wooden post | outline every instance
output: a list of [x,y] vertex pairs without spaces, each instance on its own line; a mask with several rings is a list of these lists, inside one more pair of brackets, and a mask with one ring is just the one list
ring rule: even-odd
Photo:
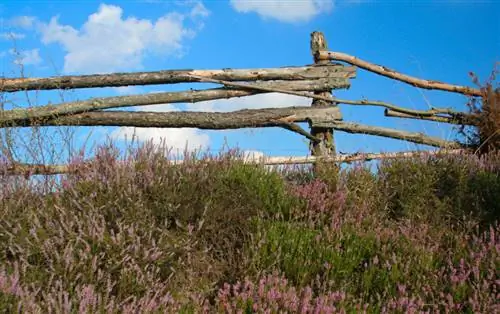
[[[321,140],[321,142],[311,142],[310,147],[312,156],[319,157],[335,157],[335,144],[333,136],[333,128],[313,127],[311,129],[311,134]],[[330,61],[318,60],[317,53],[319,51],[328,49],[326,40],[322,32],[316,32],[311,33],[311,40],[310,45],[315,64],[325,64]],[[312,106],[316,107],[328,106],[332,104],[326,101],[317,99],[313,99]],[[331,90],[315,92],[315,94],[328,97],[332,97]]]

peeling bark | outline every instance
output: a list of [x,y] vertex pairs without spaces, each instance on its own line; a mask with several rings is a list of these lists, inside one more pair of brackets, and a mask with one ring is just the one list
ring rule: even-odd
[[289,80],[314,80],[324,78],[355,78],[355,67],[347,67],[340,65],[326,65],[321,67],[315,66],[250,69],[195,70],[169,70],[149,72],[121,73],[89,75],[73,76],[65,76],[45,78],[0,78],[0,92],[13,92],[25,90],[41,90],[110,87],[140,85],[170,84],[196,82],[199,81],[190,76],[197,76],[214,79],[230,81],[246,81]]
[[139,112],[115,111],[104,111],[84,113],[50,119],[20,119],[7,126],[12,127],[47,126],[108,126],[172,128],[187,128],[210,129],[214,130],[263,127],[279,127],[285,124],[297,122],[330,121],[341,120],[339,109],[334,107],[322,108],[298,107],[288,107],[286,108],[248,109],[231,112]]

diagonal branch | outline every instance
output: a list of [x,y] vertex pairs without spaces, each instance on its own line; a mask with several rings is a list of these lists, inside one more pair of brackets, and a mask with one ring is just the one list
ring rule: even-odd
[[220,80],[204,78],[203,77],[191,75],[190,77],[197,79],[201,82],[207,82],[225,85],[225,86],[229,87],[244,88],[244,89],[257,90],[269,92],[274,92],[281,93],[310,98],[324,100],[333,103],[332,97],[327,97],[313,94],[305,92],[300,92],[282,89],[266,87],[262,86],[252,85],[241,83],[237,83]]
[[320,60],[334,60],[346,62],[374,73],[394,79],[409,84],[413,86],[432,90],[432,89],[458,93],[473,96],[482,96],[482,92],[478,89],[469,87],[449,84],[437,81],[421,79],[400,73],[396,71],[383,66],[377,65],[347,54],[343,53],[327,51],[319,51],[316,57]]
[[431,116],[437,114],[459,114],[462,112],[456,112],[451,109],[447,108],[433,108],[429,110],[420,110],[410,109],[402,107],[397,106],[393,104],[381,101],[375,101],[363,99],[364,100],[349,100],[339,99],[335,98],[334,101],[337,103],[352,105],[369,106],[373,106],[384,107],[391,110],[403,113],[410,114],[425,116]]
[[467,114],[456,114],[448,116],[436,115],[427,116],[427,115],[412,114],[395,111],[390,109],[385,109],[384,115],[388,117],[393,117],[424,120],[461,125],[478,125],[478,118],[473,115]]
[[338,121],[334,121],[332,122],[323,122],[312,124],[318,127],[329,127],[338,130],[350,133],[357,133],[373,135],[386,137],[408,141],[420,144],[446,148],[463,148],[462,144],[457,142],[442,140],[444,139],[427,136],[421,133],[403,131],[394,129],[371,126],[348,122]]

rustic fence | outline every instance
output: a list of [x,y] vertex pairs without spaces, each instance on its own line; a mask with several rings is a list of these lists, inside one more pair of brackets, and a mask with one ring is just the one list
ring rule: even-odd
[[[339,99],[332,95],[331,90],[348,88],[355,77],[358,68],[410,84],[415,87],[440,90],[472,96],[481,96],[481,91],[473,88],[414,78],[384,67],[367,62],[346,54],[329,51],[323,33],[313,32],[311,36],[311,52],[315,63],[307,66],[256,69],[190,70],[173,70],[150,72],[122,73],[42,78],[0,78],[0,92],[8,93],[30,90],[70,89],[160,84],[195,83],[215,83],[224,86],[218,88],[126,96],[96,98],[24,109],[3,110],[0,114],[0,127],[65,126],[110,126],[176,128],[186,127],[211,130],[249,128],[280,127],[299,134],[310,140],[311,157],[269,157],[258,161],[268,164],[299,163],[313,163],[320,159],[328,161],[342,162],[360,160],[408,157],[420,152],[342,156],[336,156],[334,130],[388,137],[443,148],[448,153],[455,153],[467,147],[464,144],[422,134],[343,121],[338,104],[385,107],[385,116],[418,119],[465,125],[476,125],[474,115],[447,109],[434,108],[426,111],[408,109],[380,101]],[[231,112],[170,112],[102,111],[106,109],[170,103],[191,103],[210,100],[254,95],[275,92],[312,98],[311,107],[300,107],[248,109]],[[37,165],[12,162],[6,174],[52,174],[68,172],[68,168],[63,165]],[[297,122],[308,122],[310,131],[299,126]]]

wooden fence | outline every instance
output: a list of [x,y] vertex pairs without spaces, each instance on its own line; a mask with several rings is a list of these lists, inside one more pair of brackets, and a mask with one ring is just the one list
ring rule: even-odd
[[[425,111],[408,109],[380,101],[339,99],[332,95],[331,90],[348,88],[355,77],[359,68],[422,88],[440,90],[472,96],[481,96],[481,91],[473,88],[414,78],[346,54],[328,51],[326,40],[321,32],[312,32],[311,37],[311,48],[314,64],[304,66],[256,69],[190,70],[171,70],[151,72],[122,73],[41,78],[0,78],[0,92],[8,93],[21,91],[110,87],[159,84],[196,83],[215,83],[223,86],[218,88],[126,96],[95,98],[86,100],[47,105],[33,108],[0,111],[0,128],[43,126],[112,126],[135,127],[176,128],[186,127],[211,130],[249,128],[280,127],[299,134],[309,139],[312,157],[270,157],[263,160],[253,160],[269,164],[296,163],[313,163],[320,159],[339,162],[383,158],[397,158],[410,156],[419,153],[374,154],[350,156],[337,156],[334,139],[334,130],[388,137],[443,148],[448,153],[456,153],[465,148],[464,144],[422,134],[343,121],[338,104],[385,107],[385,116],[418,119],[466,125],[476,125],[476,118],[472,115],[448,109],[435,108]],[[311,107],[300,107],[248,109],[231,112],[172,112],[102,111],[106,109],[172,103],[190,103],[211,100],[253,95],[274,92],[307,97],[312,99]],[[6,174],[51,174],[68,172],[68,168],[63,165],[31,165],[12,162]],[[303,129],[296,122],[308,122],[310,130]]]

